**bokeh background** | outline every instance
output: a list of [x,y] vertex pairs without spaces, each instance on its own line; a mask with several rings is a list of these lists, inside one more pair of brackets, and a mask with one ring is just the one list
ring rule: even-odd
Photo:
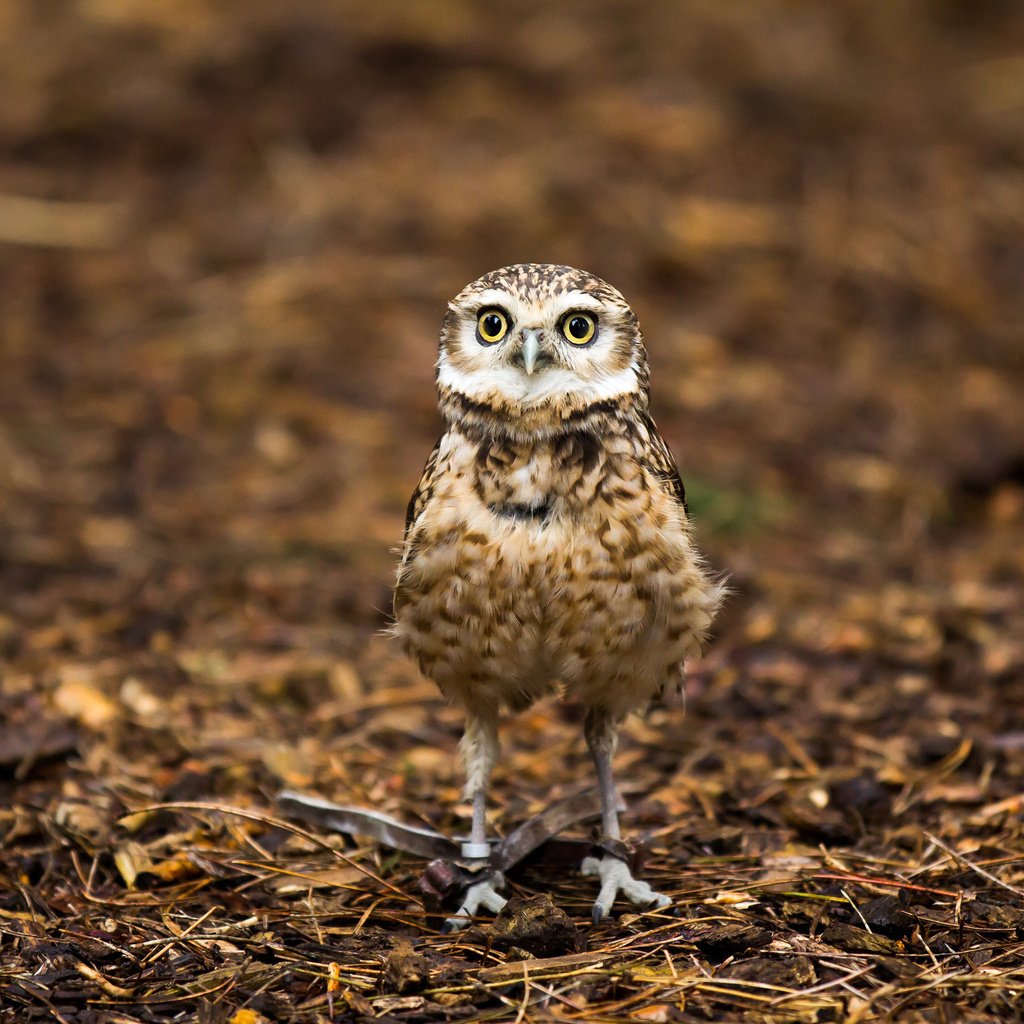
[[[3,803],[37,807],[36,825],[64,801],[105,809],[96,836],[128,805],[179,793],[260,803],[285,783],[458,827],[457,717],[381,637],[406,502],[438,432],[432,365],[445,300],[483,272],[513,261],[569,262],[606,277],[634,304],[651,350],[654,412],[683,470],[701,543],[735,589],[706,663],[695,668],[688,720],[677,708],[631,724],[620,760],[654,821],[765,829],[757,849],[843,821],[897,798],[928,813],[931,829],[961,828],[965,805],[906,795],[930,764],[947,763],[967,807],[1004,800],[1024,783],[1024,8],[1013,0],[785,2],[329,2],[325,0],[5,0],[0,11],[0,643],[4,658]],[[501,829],[587,771],[572,711],[548,704],[518,720],[496,783]],[[820,781],[855,779],[853,815]],[[551,753],[566,775],[552,788]]]

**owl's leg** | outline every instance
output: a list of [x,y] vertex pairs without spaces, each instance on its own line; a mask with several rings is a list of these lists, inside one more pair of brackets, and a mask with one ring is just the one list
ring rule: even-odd
[[621,839],[617,808],[617,796],[614,782],[612,761],[617,745],[617,726],[615,721],[605,713],[591,709],[586,716],[584,728],[585,738],[596,767],[600,797],[602,817],[602,832],[608,839]]
[[462,856],[471,868],[478,866],[484,871],[481,880],[469,886],[457,913],[445,921],[442,931],[451,932],[465,927],[481,906],[495,913],[501,910],[507,900],[497,891],[504,887],[504,879],[500,872],[487,872],[485,866],[491,854],[486,832],[486,808],[489,779],[499,752],[497,712],[493,711],[468,713],[464,734],[460,744],[460,750],[467,777],[465,794],[472,802],[472,820],[470,841],[462,844]]
[[[634,879],[627,863],[605,851],[601,857],[589,856],[582,861],[581,870],[584,875],[598,876],[602,885],[593,907],[593,918],[595,925],[608,915],[616,898],[620,893],[632,902],[657,910],[671,904],[669,896],[657,892],[646,882]],[[596,767],[601,802],[603,839],[617,841],[621,839],[617,809],[617,799],[613,776],[612,760],[617,743],[617,723],[610,715],[592,708],[587,715],[584,727],[585,737]]]

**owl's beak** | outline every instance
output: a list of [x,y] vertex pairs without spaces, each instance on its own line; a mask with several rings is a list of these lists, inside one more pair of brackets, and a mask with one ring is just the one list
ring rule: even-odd
[[539,364],[543,366],[550,362],[550,358],[542,350],[540,338],[543,332],[541,328],[525,328],[523,332],[523,341],[515,362],[521,357],[523,369],[527,375],[532,375]]

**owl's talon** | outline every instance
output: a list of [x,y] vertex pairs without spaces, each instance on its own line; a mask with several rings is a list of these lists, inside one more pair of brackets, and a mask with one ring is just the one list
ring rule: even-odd
[[601,882],[601,888],[593,906],[592,917],[595,926],[608,916],[618,895],[622,894],[633,903],[640,905],[649,910],[661,910],[671,905],[671,898],[654,890],[649,883],[634,878],[627,864],[612,856],[606,855],[600,858],[589,856],[583,859],[580,871],[585,875],[598,877]]
[[506,899],[497,891],[504,887],[504,877],[498,871],[469,886],[464,896],[462,904],[455,915],[446,919],[441,930],[444,935],[460,930],[470,924],[472,918],[481,907],[496,914],[505,906]]

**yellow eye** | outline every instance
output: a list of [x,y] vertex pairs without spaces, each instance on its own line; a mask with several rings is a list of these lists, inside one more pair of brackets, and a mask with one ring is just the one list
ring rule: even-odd
[[477,332],[478,339],[482,344],[491,345],[497,343],[507,334],[509,327],[507,316],[500,310],[490,309],[481,312],[478,319]]
[[580,346],[588,344],[594,337],[596,329],[596,320],[588,314],[574,311],[564,318],[561,325],[562,334],[570,343]]

